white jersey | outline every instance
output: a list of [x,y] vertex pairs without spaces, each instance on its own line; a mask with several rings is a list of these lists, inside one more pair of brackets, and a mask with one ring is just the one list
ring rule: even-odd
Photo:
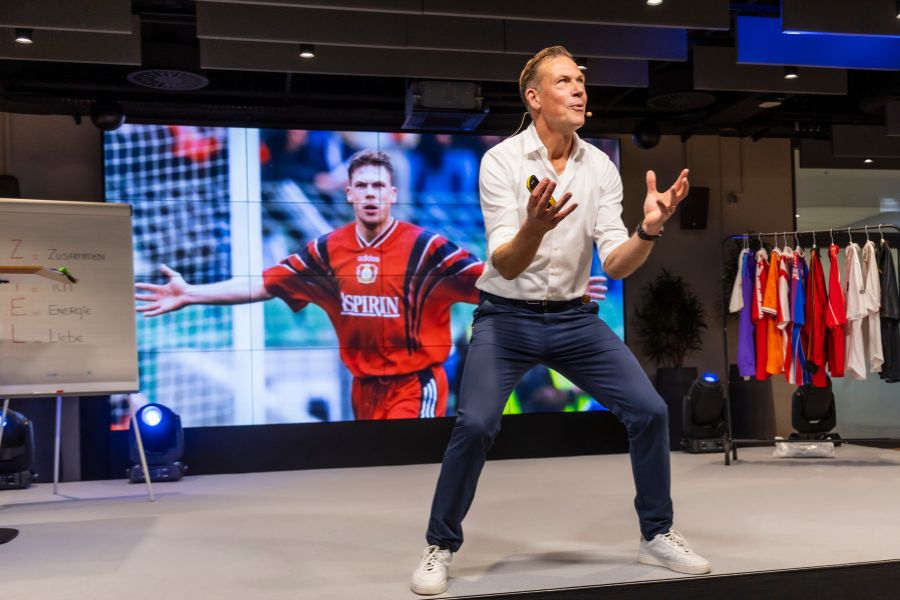
[[749,254],[750,250],[745,247],[740,253],[737,260],[737,269],[729,305],[729,312],[734,313],[740,312],[743,308],[743,295],[742,290],[743,268],[743,259]]
[[867,326],[863,330],[866,341],[867,354],[871,372],[876,373],[881,372],[884,359],[882,346],[880,316],[881,296],[880,280],[877,265],[875,244],[869,240],[864,246],[862,255],[864,291],[864,303],[867,313]]
[[863,335],[863,319],[868,315],[865,307],[863,281],[859,255],[860,249],[856,243],[851,243],[845,250],[845,286],[844,291],[847,313],[846,317],[847,323],[845,329],[845,374],[859,380],[866,379],[866,365]]

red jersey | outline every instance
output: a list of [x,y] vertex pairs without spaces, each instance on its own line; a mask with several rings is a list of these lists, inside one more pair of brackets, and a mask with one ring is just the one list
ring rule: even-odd
[[837,245],[831,244],[829,248],[830,270],[829,275],[828,298],[826,317],[827,332],[826,339],[828,354],[828,369],[832,377],[844,377],[846,357],[845,352],[845,338],[846,308],[843,290],[840,279],[838,260],[840,249]]
[[767,358],[767,324],[768,318],[763,310],[765,287],[768,276],[769,263],[765,250],[761,249],[755,255],[756,264],[754,282],[754,290],[751,305],[751,319],[755,329],[756,371],[756,379],[765,380],[768,375],[766,371]]
[[825,367],[826,359],[826,345],[825,341],[826,331],[826,306],[828,301],[826,295],[824,273],[818,249],[813,247],[811,255],[809,276],[807,282],[807,301],[805,309],[805,323],[804,328],[806,335],[806,361],[812,384],[817,387],[825,387],[827,383]]
[[296,313],[311,302],[323,308],[333,324],[339,341],[341,358],[354,377],[382,377],[413,373],[447,360],[451,347],[449,306],[457,302],[478,303],[479,293],[474,284],[483,271],[484,263],[441,236],[409,223],[395,220],[375,239],[367,243],[357,232],[355,223],[351,223],[309,242],[305,248],[263,272],[264,284],[268,292],[284,300]]

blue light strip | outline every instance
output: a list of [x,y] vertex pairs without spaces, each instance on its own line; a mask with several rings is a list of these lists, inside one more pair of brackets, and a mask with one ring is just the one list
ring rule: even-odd
[[806,32],[800,36],[782,31],[782,19],[774,18],[741,16],[737,20],[737,48],[738,64],[761,64],[885,70],[900,70],[900,37],[888,37]]

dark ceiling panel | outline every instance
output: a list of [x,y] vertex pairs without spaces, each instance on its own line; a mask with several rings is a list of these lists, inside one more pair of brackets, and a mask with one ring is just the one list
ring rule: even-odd
[[[213,40],[201,40],[201,60],[203,68],[307,73],[476,80],[481,81],[516,81],[523,64],[522,56],[515,55],[417,50],[363,49],[340,46],[319,46],[314,59],[299,59],[295,46],[286,44]],[[646,61],[605,59],[590,59],[591,84],[597,85],[631,87],[647,87],[648,70]]]
[[833,69],[799,68],[799,79],[785,80],[783,67],[736,64],[735,48],[705,47],[694,47],[693,52],[694,88],[701,90],[719,90],[821,94],[842,95],[847,93],[847,71]]
[[[658,6],[652,7],[639,0],[577,2],[569,4],[563,11],[554,3],[538,2],[524,2],[519,0],[416,0],[212,0],[216,2],[284,6],[338,10],[362,10],[380,12],[491,18],[555,22],[685,28],[728,30],[730,26],[729,0],[669,0]],[[198,0],[203,3],[210,0]]]
[[897,7],[895,0],[867,0],[863,2],[854,2],[846,0],[782,0],[782,31],[802,31],[839,33],[861,35],[881,35],[900,36],[900,19],[896,19]]
[[886,126],[835,125],[832,128],[833,155],[837,157],[884,158],[900,159],[900,138],[888,136]]
[[197,6],[197,38],[271,42],[303,42],[367,47],[404,48],[406,44],[407,15],[381,13],[302,9],[287,7],[229,4],[217,4],[200,2]]
[[315,8],[339,10],[350,10],[418,14],[422,14],[422,0],[197,0],[197,3],[221,3],[299,7],[306,8]]
[[687,32],[682,29],[600,25],[592,24],[558,24],[508,20],[506,24],[506,48],[508,52],[518,52],[531,55],[544,47],[555,45],[563,45],[576,56],[587,56],[682,61],[687,60]]
[[887,135],[892,136],[900,136],[900,100],[895,100],[886,103],[885,109],[886,115]]
[[649,60],[687,60],[687,35],[685,30],[626,26],[548,23],[494,19],[306,9],[253,5],[199,3],[197,8],[198,38],[215,39],[328,44],[361,47],[402,48],[531,54],[546,46],[564,43],[576,56],[589,57],[630,58]]
[[800,168],[821,169],[900,169],[900,158],[890,159],[879,159],[869,167],[862,163],[859,157],[852,158],[844,157],[835,157],[832,152],[832,143],[828,140],[820,140],[802,139],[800,143],[799,153],[800,163]]
[[634,25],[665,27],[727,30],[730,26],[729,0],[669,0],[658,6],[648,6],[644,1],[598,1],[569,3],[563,10],[553,2],[523,2],[519,0],[496,0],[489,2],[482,0],[423,0],[425,14],[461,15],[482,17],[580,23]]
[[14,31],[9,29],[0,29],[0,59],[32,60],[43,61],[97,63],[115,65],[139,65],[141,61],[140,28],[136,27],[136,33],[132,35],[62,31],[45,32],[40,39],[29,45],[18,44],[14,40]]
[[0,27],[21,27],[42,30],[57,30],[84,31],[127,34],[132,33],[131,0],[0,0]]

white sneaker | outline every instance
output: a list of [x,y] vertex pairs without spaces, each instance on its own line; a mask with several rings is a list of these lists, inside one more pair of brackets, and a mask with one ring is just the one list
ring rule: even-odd
[[424,550],[420,561],[411,578],[411,590],[417,594],[426,595],[433,595],[442,593],[447,589],[449,565],[453,556],[449,550],[433,545],[429,545]]
[[673,528],[668,533],[656,535],[651,541],[647,541],[642,538],[640,542],[638,560],[642,564],[663,566],[677,572],[689,574],[703,574],[711,572],[711,565],[709,561],[694,552],[689,546],[685,538]]

